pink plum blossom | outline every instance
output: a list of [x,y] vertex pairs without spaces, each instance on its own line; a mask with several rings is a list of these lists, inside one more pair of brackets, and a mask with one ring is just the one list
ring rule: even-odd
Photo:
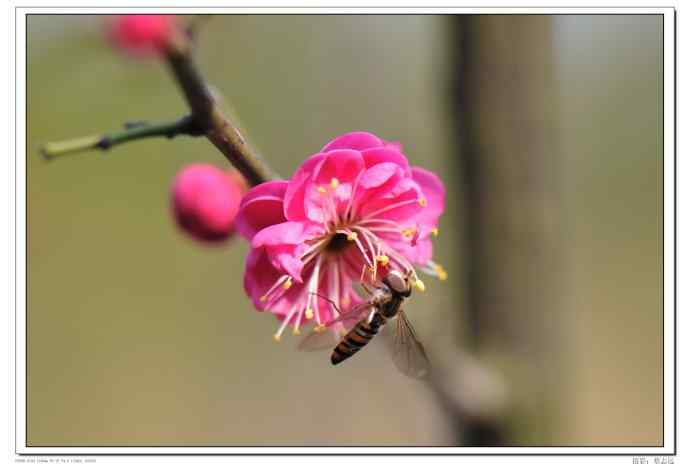
[[293,334],[298,334],[301,324],[312,320],[321,325],[337,317],[339,312],[362,300],[352,288],[355,282],[373,284],[390,269],[413,272],[413,284],[423,291],[424,285],[417,275],[417,269],[442,279],[447,274],[432,258],[431,237],[438,233],[437,224],[445,203],[445,187],[435,174],[417,167],[410,167],[399,143],[387,142],[370,133],[354,132],[339,137],[330,142],[318,153],[305,160],[290,179],[272,181],[256,186],[243,197],[236,223],[236,230],[252,244],[246,263],[244,287],[257,309],[274,313],[282,322],[274,337],[277,341],[288,324],[293,324]]
[[243,178],[234,170],[228,173],[208,164],[192,164],[182,169],[177,175],[173,184],[171,197],[173,213],[178,224],[183,231],[196,240],[206,242],[218,242],[226,240],[233,233],[235,218],[238,212],[242,197],[247,188]]
[[174,16],[166,15],[122,15],[110,20],[108,30],[110,40],[114,46],[130,54],[141,57],[145,57],[158,54],[166,47],[174,32]]

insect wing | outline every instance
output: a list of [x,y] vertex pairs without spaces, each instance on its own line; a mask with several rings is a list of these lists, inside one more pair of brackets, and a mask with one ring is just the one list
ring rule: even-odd
[[[342,314],[330,321],[323,324],[321,328],[316,328],[300,341],[298,348],[299,351],[316,351],[326,349],[332,349],[339,343],[342,338],[339,333],[330,328],[334,325],[341,324],[346,321],[358,321],[368,312],[372,305],[368,303],[364,303],[356,306],[346,313]],[[346,330],[348,325],[343,324]]]
[[410,377],[418,379],[425,379],[429,376],[430,370],[430,363],[423,346],[417,338],[415,331],[402,310],[400,310],[397,315],[394,340],[393,343],[393,353],[392,357],[395,364],[402,373]]

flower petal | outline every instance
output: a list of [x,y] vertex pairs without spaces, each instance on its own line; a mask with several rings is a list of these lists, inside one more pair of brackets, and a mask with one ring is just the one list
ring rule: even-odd
[[283,201],[288,185],[288,181],[281,180],[267,182],[256,186],[245,195],[240,206],[240,210],[235,221],[235,225],[237,232],[245,238],[250,241],[257,232],[268,226],[281,223],[286,221],[283,211]]
[[301,221],[307,219],[304,204],[305,192],[308,182],[312,179],[314,170],[322,162],[325,157],[321,152],[312,156],[303,163],[297,170],[290,181],[284,197],[284,214],[286,219],[292,221]]
[[305,239],[305,224],[297,222],[287,221],[282,223],[269,226],[256,233],[252,240],[251,244],[252,248],[258,248],[267,246],[296,245],[303,243]]
[[420,213],[415,216],[415,221],[420,225],[420,234],[421,238],[426,238],[438,224],[438,219],[444,210],[445,204],[445,187],[439,178],[431,172],[418,167],[412,167],[412,177],[419,185],[426,201],[426,205]]
[[400,241],[402,242],[388,242],[391,248],[395,249],[397,251],[414,264],[422,265],[426,264],[432,257],[433,249],[431,240],[428,238],[424,239],[416,240],[415,246],[408,242]]
[[445,205],[445,187],[441,180],[433,173],[427,170],[417,167],[412,167],[412,178],[420,187],[427,202],[426,208],[424,211],[426,216],[433,216],[437,218],[443,212]]
[[409,174],[409,164],[407,158],[398,150],[394,147],[390,146],[373,148],[362,151],[362,156],[364,159],[366,167],[368,168],[378,164],[386,162],[393,163],[403,168]]
[[324,152],[339,149],[345,149],[364,150],[370,148],[384,146],[384,141],[369,132],[357,131],[342,135],[334,139],[325,146],[321,151]]
[[359,211],[361,218],[387,219],[402,222],[412,223],[415,217],[421,212],[423,208],[420,202],[422,195],[421,191],[417,183],[410,179],[406,178],[402,178],[393,187],[388,187],[386,192],[380,193],[375,196],[368,199],[366,204],[359,206]]
[[288,312],[296,299],[302,292],[304,285],[299,284],[295,284],[281,296],[277,299],[272,301],[265,301],[261,299],[267,292],[279,279],[284,273],[274,267],[265,249],[252,249],[249,254],[246,261],[244,279],[244,288],[247,294],[251,299],[256,309],[262,311],[268,309],[275,313],[284,314]]

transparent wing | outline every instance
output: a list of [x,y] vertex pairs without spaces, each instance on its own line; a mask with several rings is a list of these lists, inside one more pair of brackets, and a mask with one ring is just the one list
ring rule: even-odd
[[397,315],[393,345],[393,352],[392,357],[395,364],[402,373],[410,377],[420,379],[426,379],[429,375],[431,367],[429,360],[422,344],[418,339],[414,330],[403,311],[401,309]]
[[367,302],[356,306],[347,312],[342,314],[330,321],[323,324],[312,331],[304,338],[300,342],[297,349],[300,351],[316,351],[335,347],[342,338],[338,332],[333,330],[333,326],[348,320],[358,321],[367,314],[373,306]]

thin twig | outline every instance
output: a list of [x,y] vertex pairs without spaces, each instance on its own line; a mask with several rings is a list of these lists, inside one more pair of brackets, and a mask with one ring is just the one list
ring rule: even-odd
[[126,124],[124,130],[107,134],[83,137],[64,141],[48,143],[41,148],[41,153],[46,159],[51,160],[56,157],[91,150],[107,150],[112,147],[126,142],[155,137],[161,137],[172,138],[179,135],[197,136],[205,134],[203,130],[199,128],[195,120],[190,115],[174,121],[152,124],[141,122]]

